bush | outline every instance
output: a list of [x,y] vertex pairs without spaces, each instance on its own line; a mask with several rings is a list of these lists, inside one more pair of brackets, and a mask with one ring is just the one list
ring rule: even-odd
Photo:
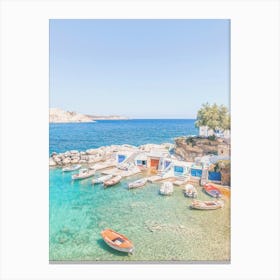
[[186,140],[186,142],[189,146],[191,144],[192,147],[195,146],[196,143],[195,142],[194,137],[188,137]]
[[208,136],[208,140],[215,141],[216,140],[216,136],[214,135],[210,135],[212,136]]

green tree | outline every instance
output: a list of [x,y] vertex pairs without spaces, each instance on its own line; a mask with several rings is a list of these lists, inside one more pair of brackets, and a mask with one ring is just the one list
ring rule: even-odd
[[206,104],[202,104],[202,108],[198,111],[197,115],[197,119],[195,123],[196,127],[204,126],[208,126],[208,128],[215,130],[225,130],[230,129],[230,116],[227,108],[223,105],[219,106],[215,103],[212,105],[208,104],[210,103],[204,103]]

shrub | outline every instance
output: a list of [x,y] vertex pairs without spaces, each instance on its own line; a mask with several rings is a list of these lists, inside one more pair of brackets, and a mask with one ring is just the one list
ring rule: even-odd
[[208,139],[212,141],[215,141],[216,140],[216,136],[214,135],[210,135],[212,136],[208,136]]

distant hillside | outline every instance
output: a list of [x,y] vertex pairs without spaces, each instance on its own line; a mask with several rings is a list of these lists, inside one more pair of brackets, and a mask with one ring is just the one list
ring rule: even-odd
[[64,111],[60,109],[56,108],[50,108],[49,121],[51,123],[62,123],[81,122],[93,122],[93,119],[86,115],[74,112],[68,111]]
[[98,115],[85,115],[88,116],[90,118],[92,118],[94,120],[126,120],[130,118],[128,118],[123,116],[113,115],[106,116]]
[[82,122],[93,122],[96,120],[125,120],[129,118],[121,116],[113,115],[106,116],[96,115],[87,115],[74,112],[70,111],[65,111],[61,109],[57,108],[50,108],[49,122],[52,123],[61,123]]

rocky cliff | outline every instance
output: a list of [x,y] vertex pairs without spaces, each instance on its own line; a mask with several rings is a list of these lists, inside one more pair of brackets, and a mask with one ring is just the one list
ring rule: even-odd
[[78,113],[75,112],[65,111],[62,110],[57,108],[50,108],[49,118],[49,122],[52,123],[59,123],[78,122],[91,122],[94,120],[88,116]]
[[224,141],[224,140],[219,138],[217,139],[212,139],[196,137],[181,137],[175,139],[175,154],[179,155],[181,158],[187,161],[195,161],[196,156],[197,157],[201,157],[203,156],[212,154],[217,155],[229,156],[230,150],[229,144]]

